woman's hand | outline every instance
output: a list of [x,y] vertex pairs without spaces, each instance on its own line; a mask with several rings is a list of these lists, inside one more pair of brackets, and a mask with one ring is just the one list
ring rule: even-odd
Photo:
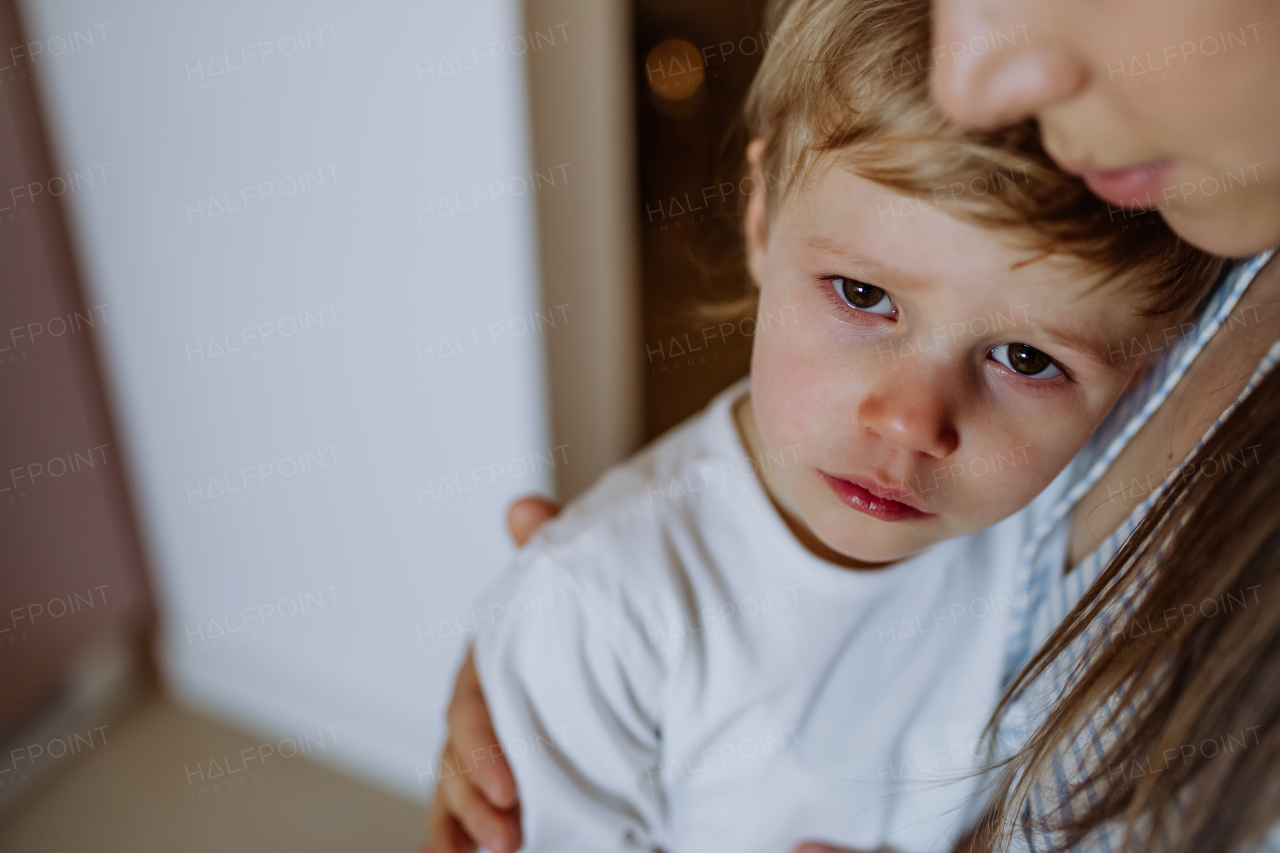
[[[500,750],[491,750],[498,742],[475,669],[472,655],[469,651],[457,678],[452,699],[447,713],[448,737],[440,760],[437,785],[430,809],[428,823],[428,840],[423,853],[471,853],[479,844],[496,853],[514,853],[521,845],[518,792],[510,768]],[[513,503],[508,514],[508,529],[517,546],[523,546],[541,524],[559,513],[559,506],[545,498],[529,496]]]
[[479,844],[497,853],[513,853],[520,845],[521,838],[516,785],[508,764],[501,753],[492,754],[489,746],[498,744],[475,670],[470,650],[457,678],[447,717],[449,733],[438,767],[438,781],[429,814],[429,839],[424,853],[470,853]]

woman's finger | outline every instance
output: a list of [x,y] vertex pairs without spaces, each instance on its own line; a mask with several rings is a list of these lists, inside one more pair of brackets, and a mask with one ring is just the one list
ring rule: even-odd
[[445,806],[438,796],[433,799],[429,812],[428,823],[428,840],[421,853],[475,853],[477,846],[476,842],[468,836],[457,819]]
[[457,677],[453,696],[446,715],[449,729],[449,744],[456,754],[456,771],[474,778],[474,783],[494,806],[505,811],[518,805],[518,796],[515,781],[495,733],[474,664],[473,653],[469,650]]
[[[441,806],[460,824],[462,832],[476,843],[495,853],[515,853],[521,842],[518,811],[514,810],[502,810],[494,807],[465,774],[455,773],[451,776],[444,777],[438,782],[435,795]],[[442,765],[442,774],[449,772]],[[446,758],[452,751],[446,748]]]
[[523,547],[536,530],[544,523],[559,514],[561,508],[558,504],[542,496],[530,496],[515,500],[509,509],[507,521],[510,534],[518,547]]

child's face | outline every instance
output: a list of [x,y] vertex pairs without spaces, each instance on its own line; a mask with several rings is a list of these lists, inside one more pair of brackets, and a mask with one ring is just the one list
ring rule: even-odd
[[1154,334],[1166,323],[1140,319],[1137,288],[1097,284],[1077,263],[1061,256],[1038,257],[1009,243],[1006,235],[938,213],[904,215],[904,197],[834,165],[775,213],[765,232],[762,193],[753,198],[747,219],[750,267],[762,291],[752,361],[751,402],[759,440],[779,463],[760,466],[765,483],[783,510],[831,549],[860,563],[898,560],[939,541],[984,528],[1016,512],[1042,491],[1076,453],[1136,374],[1127,360],[1134,336]]

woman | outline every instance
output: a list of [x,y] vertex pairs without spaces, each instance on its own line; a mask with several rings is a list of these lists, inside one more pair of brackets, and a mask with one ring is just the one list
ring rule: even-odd
[[[1229,499],[1235,490],[1274,495],[1280,488],[1280,472],[1265,463],[1266,429],[1277,421],[1273,344],[1280,339],[1280,266],[1259,255],[1250,266],[1256,276],[1242,293],[1219,292],[1218,316],[1247,318],[1218,328],[1208,323],[1133,399],[1075,465],[1066,499],[1050,509],[1026,569],[1033,593],[1007,660],[1014,679],[1001,716],[1001,742],[1029,742],[1015,755],[990,827],[1034,845],[1113,850],[1128,835],[1141,850],[1167,825],[1165,843],[1180,849],[1229,849],[1258,835],[1274,817],[1270,696],[1247,688],[1276,680],[1267,671],[1280,657],[1265,604],[1215,619],[1205,616],[1154,636],[1161,644],[1099,657],[1096,645],[1115,638],[1114,607],[1132,608],[1135,617],[1152,617],[1151,604],[1202,604],[1204,551],[1192,552],[1187,536],[1229,557],[1224,583],[1271,576],[1269,525],[1259,525],[1256,536],[1231,539],[1243,516]],[[1041,0],[935,0],[935,92],[954,118],[979,127],[1037,117],[1051,153],[1116,207],[1117,228],[1130,223],[1140,207],[1157,209],[1184,238],[1210,251],[1241,257],[1280,244],[1280,109],[1268,92],[1280,69],[1280,5],[1264,0],[1179,1],[1118,0],[1108,3],[1046,3]],[[511,775],[499,757],[491,770],[442,790],[432,815],[432,850],[470,850],[470,837],[499,853],[518,847],[517,797]],[[1222,696],[1249,703],[1252,749],[1188,758],[1194,776],[1155,771],[1175,739],[1174,763],[1189,740],[1237,720],[1212,701]],[[495,741],[473,672],[464,666],[449,716],[451,739],[445,756],[466,755]],[[1257,444],[1257,464],[1234,467],[1229,475],[1207,476],[1206,460],[1239,454]],[[524,535],[555,509],[537,504],[513,507],[512,531]],[[1238,404],[1240,417],[1228,429],[1212,432]],[[1033,661],[1035,651],[1073,607],[1070,617]],[[1161,501],[1158,487],[1172,467],[1175,482]],[[1151,697],[1139,707],[1114,699],[1119,695]],[[1144,759],[1142,776],[1116,758]],[[1130,620],[1118,623],[1123,641],[1135,633]],[[1142,523],[1134,542],[1120,554],[1121,543]],[[1045,720],[1050,701],[1060,710]],[[1252,657],[1238,655],[1246,640]],[[1139,582],[1147,598],[1131,594]]]
[[[1102,482],[1119,482],[1143,453],[1160,446],[1177,466],[1171,482],[1121,519],[1095,486],[1073,509],[1063,559],[1042,542],[1037,584],[1051,596],[1027,624],[1053,625],[1071,603],[1068,591],[1097,580],[1014,681],[998,712],[1003,731],[1028,744],[1011,758],[988,825],[997,848],[1013,841],[1035,849],[1233,850],[1275,846],[1280,808],[1280,622],[1260,594],[1244,605],[1240,590],[1262,591],[1280,580],[1280,519],[1267,507],[1280,487],[1279,460],[1260,451],[1280,437],[1280,373],[1273,372],[1280,335],[1272,315],[1248,335],[1219,334],[1174,397],[1190,407],[1180,425],[1167,405],[1163,441],[1147,426],[1118,456]],[[1280,23],[1280,6],[1265,2],[1165,3],[1125,0],[1104,4],[934,0],[935,47],[946,44],[956,60],[935,77],[935,95],[952,117],[973,126],[991,126],[1035,116],[1054,159],[1116,208],[1157,208],[1179,235],[1206,250],[1239,257],[1280,244],[1280,105],[1267,89],[1280,68],[1280,46],[1270,37]],[[981,34],[1016,26],[1023,39],[998,51],[983,50]],[[1253,298],[1263,298],[1277,274],[1271,263],[1253,286]],[[1020,667],[1038,639],[1032,627],[1015,663]],[[1098,546],[1097,530],[1120,528]]]

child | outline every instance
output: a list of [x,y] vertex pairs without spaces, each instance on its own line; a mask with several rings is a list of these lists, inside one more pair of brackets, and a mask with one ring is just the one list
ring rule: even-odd
[[961,136],[935,114],[919,71],[929,40],[927,0],[797,0],[787,10],[748,98],[749,160],[758,186],[745,211],[749,269],[760,290],[751,377],[725,391],[704,411],[610,473],[539,534],[484,602],[474,657],[502,747],[520,785],[526,850],[786,851],[808,838],[861,849],[942,850],[977,794],[984,750],[977,738],[998,694],[1005,616],[1021,594],[1011,580],[1024,506],[1051,484],[1139,372],[1124,357],[1131,339],[1157,340],[1211,284],[1219,263],[1181,244],[1159,224],[1115,226],[1079,183],[1053,170],[1028,128],[988,137]]

